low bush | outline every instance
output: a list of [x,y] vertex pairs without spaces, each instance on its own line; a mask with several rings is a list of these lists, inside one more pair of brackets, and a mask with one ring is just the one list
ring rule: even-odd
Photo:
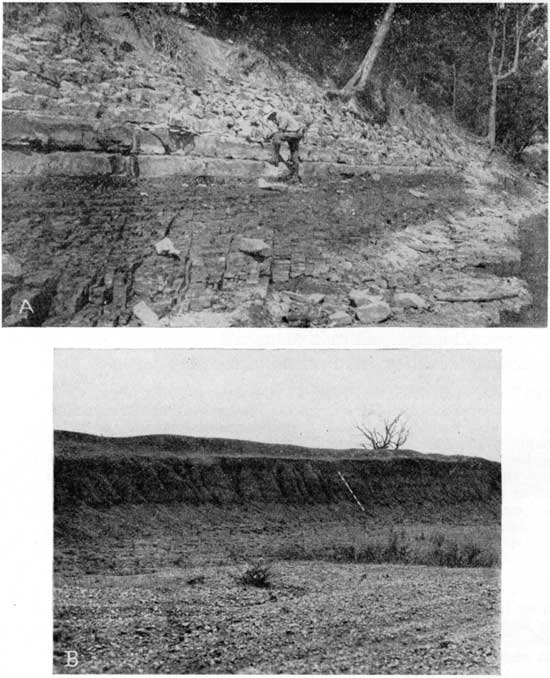
[[246,586],[253,586],[259,588],[269,588],[271,585],[271,581],[272,573],[270,567],[259,563],[247,567],[247,570],[238,577],[238,582]]

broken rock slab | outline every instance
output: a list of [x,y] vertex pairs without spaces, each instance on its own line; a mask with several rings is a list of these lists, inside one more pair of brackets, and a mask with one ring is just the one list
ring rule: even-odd
[[308,295],[308,298],[311,304],[322,304],[325,298],[325,295],[321,293],[313,293]]
[[263,240],[256,238],[241,237],[238,242],[238,248],[240,251],[253,256],[258,256],[264,258],[266,258],[271,255],[272,251],[271,247]]
[[286,164],[281,162],[276,166],[266,162],[262,170],[262,179],[269,181],[276,181],[288,178],[290,172]]
[[298,303],[306,304],[310,304],[317,305],[323,303],[325,298],[325,294],[321,293],[299,294],[301,293],[292,292],[287,290],[285,293],[289,298]]
[[260,177],[258,180],[258,187],[265,190],[269,190],[273,191],[282,192],[288,191],[289,187],[287,184],[280,182],[272,181],[268,181]]
[[365,306],[383,301],[382,296],[373,294],[372,287],[367,289],[356,289],[349,292],[349,298],[352,304],[357,307]]
[[289,297],[284,294],[275,292],[266,302],[266,310],[274,322],[281,322],[284,317],[290,312],[291,304]]
[[144,301],[139,301],[133,308],[133,315],[146,327],[160,327],[164,326],[158,316]]
[[526,295],[526,284],[518,278],[499,278],[495,276],[484,278],[474,278],[464,275],[454,280],[450,279],[445,281],[446,285],[442,285],[435,291],[434,296],[438,301],[453,302],[485,302],[505,300]]
[[405,309],[413,308],[420,309],[425,309],[429,307],[429,304],[426,299],[417,294],[408,292],[394,294],[393,302],[394,306]]
[[390,307],[386,302],[379,300],[372,303],[360,306],[355,311],[356,316],[359,321],[364,324],[377,324],[383,322],[391,316],[392,312]]
[[173,256],[179,258],[180,254],[180,250],[176,249],[173,243],[170,238],[166,237],[159,241],[155,245],[155,249],[157,253],[162,256]]
[[339,327],[348,326],[352,324],[352,318],[347,312],[343,311],[336,311],[329,316],[329,325],[333,327]]
[[11,254],[2,252],[2,282],[15,283],[21,281],[22,277],[22,266]]

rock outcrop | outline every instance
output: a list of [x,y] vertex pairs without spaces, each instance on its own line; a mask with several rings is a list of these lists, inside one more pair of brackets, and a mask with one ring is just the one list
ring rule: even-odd
[[[318,164],[316,172],[377,172],[405,167],[412,170],[449,164],[453,159],[441,137],[453,133],[451,124],[443,126],[419,103],[407,102],[407,114],[396,113],[390,129],[366,125],[338,103],[327,100],[318,84],[283,63],[272,66],[263,54],[255,54],[254,67],[244,64],[239,46],[218,41],[175,17],[181,42],[177,59],[164,56],[143,39],[119,5],[88,5],[86,11],[97,30],[86,38],[64,29],[58,8],[41,13],[24,31],[6,32],[3,44],[4,66],[3,122],[4,173],[12,175],[67,174],[71,175],[133,173],[143,176],[158,176],[176,173],[245,176],[258,175],[258,164],[267,160],[265,112],[268,107],[297,110],[310,125],[302,152],[305,165]],[[467,147],[457,134],[453,154]],[[133,163],[122,160],[132,155]]]
[[[314,181],[292,192],[268,194],[247,180],[183,180],[177,177],[149,180],[56,178],[10,183],[3,196],[3,324],[114,326],[131,324],[171,326],[269,326],[312,327],[391,324],[466,326],[499,325],[502,313],[518,314],[532,302],[527,284],[520,279],[519,222],[533,208],[514,200],[514,212],[496,196],[491,206],[476,199],[474,206],[450,210],[453,197],[465,189],[460,181],[447,176],[441,182],[428,175],[413,179],[387,178],[378,183],[363,179]],[[406,188],[419,184],[435,201],[413,197]],[[26,299],[36,314],[19,313]]]
[[[501,157],[487,162],[485,149],[452,123],[396,88],[390,122],[383,126],[366,125],[339,102],[327,100],[322,87],[284,63],[273,64],[259,52],[243,66],[241,46],[213,39],[181,20],[177,31],[182,47],[172,59],[152,47],[129,20],[122,5],[85,5],[94,32],[84,35],[64,28],[64,5],[53,3],[16,31],[5,26],[3,118],[3,325],[57,325],[266,326],[313,327],[391,324],[467,326],[499,325],[502,313],[517,315],[532,303],[527,285],[520,279],[519,220],[544,209],[547,196],[536,186],[526,184]],[[264,120],[266,106],[298,110],[310,124],[301,150],[303,183],[285,183],[286,166],[271,167]]]

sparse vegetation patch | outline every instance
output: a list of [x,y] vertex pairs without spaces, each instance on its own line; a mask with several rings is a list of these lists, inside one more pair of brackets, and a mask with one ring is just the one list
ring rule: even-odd
[[272,573],[270,567],[261,563],[255,563],[246,569],[238,578],[238,582],[245,586],[253,586],[259,588],[269,588],[271,584]]
[[369,536],[368,529],[361,535],[343,542],[329,540],[317,545],[306,545],[298,543],[286,544],[273,553],[273,556],[286,560],[322,560],[339,562],[375,563],[380,564],[385,563],[436,566],[455,568],[497,567],[501,564],[498,550],[493,543],[476,542],[472,536],[462,539],[439,532],[433,533],[429,539],[425,538],[423,533],[415,535],[408,534],[404,529],[398,530],[390,529],[385,536],[375,535]]

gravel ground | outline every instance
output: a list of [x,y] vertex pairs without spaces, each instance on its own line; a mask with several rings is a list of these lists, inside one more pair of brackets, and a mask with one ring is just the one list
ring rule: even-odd
[[[163,570],[151,575],[58,577],[55,586],[54,672],[65,673],[443,673],[497,674],[499,670],[500,570],[488,569],[454,569],[414,566],[342,564],[297,561],[274,563],[271,588],[243,587],[236,579],[246,566],[226,566]],[[73,669],[64,666],[66,650],[78,651],[79,665]]]

